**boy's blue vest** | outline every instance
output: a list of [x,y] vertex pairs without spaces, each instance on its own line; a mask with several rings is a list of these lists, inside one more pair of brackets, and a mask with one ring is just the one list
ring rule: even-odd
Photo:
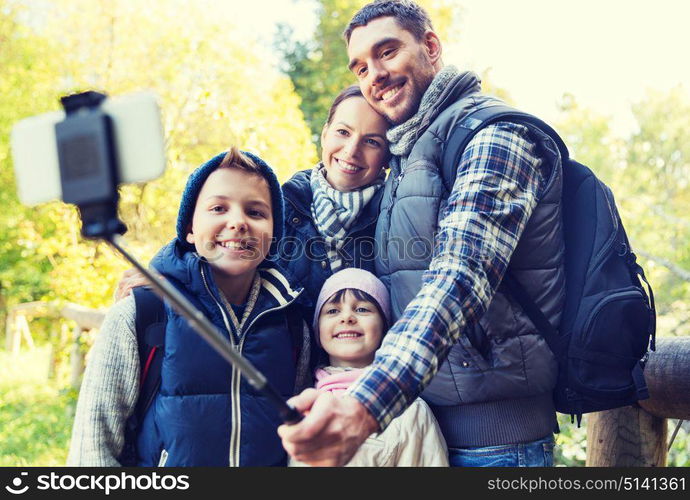
[[[166,305],[168,315],[164,356],[161,371],[161,387],[143,421],[137,440],[138,466],[259,466],[284,465],[287,459],[276,430],[281,421],[273,406],[262,396],[256,393],[247,382],[190,327],[184,319]],[[292,341],[287,324],[287,316],[300,292],[292,290],[284,276],[265,262],[259,270],[262,280],[262,287],[256,304],[240,337],[236,332],[220,299],[220,295],[211,275],[209,265],[192,252],[183,253],[173,241],[155,257],[152,264],[241,349],[242,354],[261,371],[280,393],[287,398],[293,394],[296,367]]]
[[[326,279],[332,275],[323,238],[319,234],[311,214],[312,192],[310,184],[311,168],[297,173],[282,186],[285,199],[285,230],[283,239],[278,246],[278,264],[289,273],[293,281],[306,289],[300,299],[312,310],[322,286]],[[359,268],[374,272],[376,251],[374,238],[376,222],[379,212],[379,207],[383,189],[380,189],[364,209],[348,233],[346,242],[341,251],[345,266]]]

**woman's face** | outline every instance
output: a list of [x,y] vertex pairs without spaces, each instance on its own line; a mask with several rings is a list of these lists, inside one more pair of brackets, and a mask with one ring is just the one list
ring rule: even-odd
[[385,135],[388,125],[384,118],[371,108],[363,97],[351,97],[341,102],[335,111],[330,124],[324,126],[321,138],[322,148],[322,161],[326,170],[326,178],[332,187],[340,191],[351,191],[371,183],[379,176],[389,157],[388,145]]

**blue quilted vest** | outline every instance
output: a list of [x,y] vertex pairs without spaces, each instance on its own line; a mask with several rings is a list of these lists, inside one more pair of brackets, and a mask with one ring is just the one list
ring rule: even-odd
[[[267,399],[259,394],[187,324],[186,320],[166,305],[168,317],[160,389],[144,418],[137,440],[138,466],[263,466],[286,465],[286,456],[276,431],[282,420]],[[282,273],[265,261],[259,269],[262,286],[257,302],[241,334],[234,331],[207,263],[202,261],[192,252],[184,252],[173,242],[161,250],[151,263],[159,271],[237,345],[242,354],[267,377],[268,381],[286,398],[293,394],[296,372],[294,346],[287,324],[287,314],[295,314],[292,307],[300,292],[292,290]]]

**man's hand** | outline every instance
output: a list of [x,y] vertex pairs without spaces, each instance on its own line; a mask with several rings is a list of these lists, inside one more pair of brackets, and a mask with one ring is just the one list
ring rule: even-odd
[[360,402],[350,396],[335,397],[331,392],[318,392],[314,389],[307,389],[300,394],[290,399],[289,403],[306,416],[300,423],[293,425],[281,425],[278,429],[284,448],[295,460],[315,466],[342,466],[348,463],[365,440],[373,433],[379,430],[378,423]]
[[133,288],[143,286],[149,285],[149,281],[136,269],[127,269],[124,273],[117,287],[114,298],[115,302],[116,302],[128,296]]

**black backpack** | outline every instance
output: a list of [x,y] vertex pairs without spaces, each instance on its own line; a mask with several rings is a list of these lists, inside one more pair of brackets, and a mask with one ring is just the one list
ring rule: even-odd
[[[589,168],[571,159],[566,145],[552,128],[538,118],[503,105],[495,105],[469,113],[454,126],[444,151],[442,179],[447,189],[452,188],[463,151],[477,132],[488,125],[502,120],[539,129],[551,137],[560,151],[563,168],[562,208],[565,246],[566,297],[560,325],[552,325],[523,287],[508,269],[503,280],[508,289],[544,338],[557,359],[559,370],[554,396],[556,410],[577,419],[579,427],[582,414],[630,405],[649,397],[643,373],[649,349],[655,350],[656,319],[653,292],[631,248],[615,204],[612,192]],[[640,277],[649,289],[649,297],[641,285]]]
[[[125,423],[125,442],[118,460],[122,466],[136,466],[137,460],[136,438],[145,415],[152,403],[160,387],[161,379],[161,371],[165,342],[165,334],[167,318],[163,301],[149,288],[137,287],[132,290],[135,303],[136,313],[135,326],[138,346],[140,370],[139,396],[133,413]],[[303,341],[302,320],[300,315],[288,315],[288,327],[293,338],[296,354],[300,352]],[[312,351],[310,361],[315,359]],[[310,344],[311,349],[314,343]]]
[[139,397],[133,413],[128,419],[125,425],[125,443],[121,454],[118,460],[122,466],[135,466],[137,462],[136,440],[140,426],[146,413],[153,401],[159,389],[161,380],[161,371],[165,340],[166,315],[163,301],[149,288],[137,287],[132,290],[136,309],[135,330],[136,328],[140,367]]

